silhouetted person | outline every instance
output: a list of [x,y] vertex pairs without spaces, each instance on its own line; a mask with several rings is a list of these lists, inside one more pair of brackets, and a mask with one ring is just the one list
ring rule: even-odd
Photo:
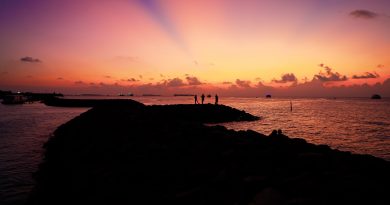
[[198,102],[197,95],[194,95],[194,103],[197,104],[198,104]]
[[284,136],[281,129],[277,129],[279,130],[273,130],[271,134],[268,136],[275,137]]
[[215,105],[218,105],[218,102],[219,98],[217,94],[215,96]]
[[290,100],[290,109],[291,113],[293,108],[292,107],[292,102]]
[[275,137],[278,136],[277,130],[273,130],[269,136]]
[[205,95],[203,93],[201,96],[201,103],[204,104]]

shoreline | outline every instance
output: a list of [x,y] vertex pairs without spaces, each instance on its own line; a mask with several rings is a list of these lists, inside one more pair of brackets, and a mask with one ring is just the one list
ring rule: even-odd
[[387,204],[389,192],[386,188],[389,182],[390,162],[368,155],[360,155],[331,149],[326,145],[316,145],[308,143],[302,139],[291,139],[284,135],[275,133],[268,136],[250,130],[244,131],[229,130],[222,126],[205,126],[204,123],[212,123],[236,121],[254,120],[258,118],[242,111],[222,105],[167,105],[141,106],[134,104],[108,105],[93,108],[59,127],[45,145],[45,158],[35,176],[36,184],[28,204],[60,204],[85,203],[111,204],[122,203],[161,204],[165,203],[184,204],[212,203],[217,204],[259,204],[268,202],[273,204],[354,203]]

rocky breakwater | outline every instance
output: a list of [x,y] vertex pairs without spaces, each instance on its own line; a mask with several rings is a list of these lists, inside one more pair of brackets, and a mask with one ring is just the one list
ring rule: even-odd
[[133,106],[129,105],[96,107],[79,116],[59,127],[45,145],[45,155],[44,160],[35,176],[36,184],[29,200],[29,204],[389,204],[390,162],[367,155],[359,155],[333,150],[325,145],[312,145],[301,139],[291,139],[280,133],[274,133],[268,136],[252,131],[233,131],[221,126],[205,126],[203,123],[245,120],[257,120],[258,118],[247,113],[226,106],[198,105]]
[[143,104],[133,100],[127,99],[70,99],[54,97],[49,97],[44,100],[43,101],[44,104],[48,106],[67,107],[103,107],[112,106],[110,107],[117,106],[126,106],[136,108],[145,106]]

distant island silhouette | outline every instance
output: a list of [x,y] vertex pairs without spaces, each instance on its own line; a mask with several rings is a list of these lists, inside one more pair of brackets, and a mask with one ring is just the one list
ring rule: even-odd
[[3,104],[22,104],[28,102],[34,102],[43,101],[47,99],[52,98],[63,97],[63,94],[54,92],[52,93],[42,93],[24,92],[20,92],[4,91],[0,90],[0,99]]

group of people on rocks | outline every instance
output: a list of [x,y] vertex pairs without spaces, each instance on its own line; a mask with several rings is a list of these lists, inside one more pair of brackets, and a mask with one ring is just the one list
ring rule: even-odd
[[[200,104],[198,100],[198,96],[196,95],[194,95],[194,103],[196,104]],[[204,104],[205,96],[203,93],[201,96],[201,104]],[[215,96],[215,105],[218,105],[218,102],[219,98],[217,94]],[[210,97],[209,95],[208,97]]]

